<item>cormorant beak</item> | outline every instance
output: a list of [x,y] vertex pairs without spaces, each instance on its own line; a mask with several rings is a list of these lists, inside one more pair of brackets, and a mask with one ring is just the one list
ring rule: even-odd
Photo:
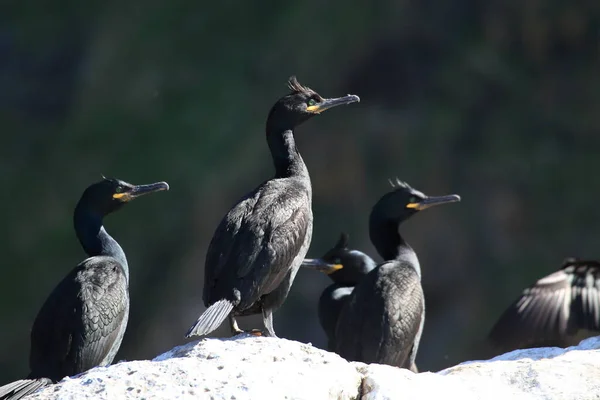
[[130,190],[126,192],[118,193],[113,194],[113,199],[117,199],[123,202],[127,202],[146,194],[165,190],[169,190],[169,185],[165,182],[158,182],[153,184],[141,185],[137,185],[133,186]]
[[410,203],[406,205],[406,208],[410,208],[419,211],[426,209],[433,206],[454,202],[458,202],[461,200],[460,196],[454,194],[452,195],[432,197],[427,197],[420,201],[421,202]]
[[342,97],[329,99],[325,99],[317,104],[307,107],[306,111],[311,113],[318,114],[329,109],[340,105],[344,105],[360,101],[359,97],[355,95],[349,95]]
[[329,275],[334,272],[343,268],[343,264],[331,264],[321,259],[304,259],[302,266],[308,268],[314,269]]

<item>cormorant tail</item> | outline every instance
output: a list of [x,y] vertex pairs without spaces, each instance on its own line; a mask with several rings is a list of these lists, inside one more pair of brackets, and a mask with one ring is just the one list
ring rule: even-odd
[[188,331],[186,335],[187,339],[193,336],[200,336],[205,335],[217,329],[228,316],[231,312],[233,308],[233,304],[228,300],[222,299],[211,305],[198,319],[195,323]]
[[49,385],[53,383],[51,379],[45,378],[40,378],[36,379],[29,379],[19,380],[5,385],[0,388],[0,400],[15,400],[20,399],[28,395],[33,393],[39,389],[45,386]]

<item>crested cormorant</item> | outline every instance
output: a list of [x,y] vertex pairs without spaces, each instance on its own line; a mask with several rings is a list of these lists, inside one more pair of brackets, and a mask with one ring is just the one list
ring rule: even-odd
[[504,352],[525,348],[542,347],[567,347],[573,342],[572,338],[579,330],[600,331],[600,262],[593,260],[580,260],[569,258],[563,262],[561,269],[540,279],[522,292],[521,296],[506,309],[489,334],[489,339],[495,348]]
[[57,382],[66,376],[71,376],[98,366],[106,366],[112,362],[120,346],[127,325],[129,310],[129,272],[125,253],[115,239],[110,236],[103,227],[103,217],[119,209],[131,200],[145,194],[168,189],[168,183],[162,182],[146,185],[132,185],[119,179],[104,179],[88,187],[84,192],[75,209],[74,216],[74,225],[77,236],[83,248],[89,257],[76,266],[54,289],[39,311],[31,330],[31,345],[29,362],[31,371],[27,378],[0,387],[0,399],[19,399],[44,386]]
[[203,300],[207,309],[187,332],[186,337],[205,335],[218,328],[228,315],[232,334],[243,332],[237,327],[236,316],[262,313],[267,336],[275,336],[271,314],[285,301],[298,269],[308,249],[312,235],[312,189],[308,171],[296,147],[293,132],[294,128],[314,116],[333,107],[360,101],[358,96],[352,95],[327,100],[312,90],[299,84],[294,76],[288,82],[291,93],[279,99],[272,108],[266,121],[266,137],[275,169],[275,176],[242,198],[223,218],[212,239],[206,255]]
[[304,260],[302,266],[316,269],[328,275],[334,282],[325,289],[319,298],[318,313],[319,321],[328,338],[328,350],[335,351],[335,331],[338,318],[342,308],[352,293],[355,286],[359,284],[366,275],[377,266],[376,262],[369,256],[357,250],[352,250],[348,248],[349,237],[346,233],[342,233],[337,243],[321,258]]
[[[372,209],[369,222],[370,239],[380,255],[385,261],[373,268],[369,257],[359,252],[347,250],[347,243],[341,242],[322,261],[311,261],[303,266],[311,268],[321,265],[318,269],[328,272],[336,284],[347,288],[345,293],[334,286],[326,289],[323,296],[333,296],[319,301],[319,313],[326,321],[322,324],[330,339],[330,346],[338,354],[348,360],[391,365],[416,371],[415,359],[425,319],[425,307],[421,281],[421,269],[416,253],[400,235],[398,231],[399,225],[417,212],[436,205],[460,201],[460,197],[456,195],[429,197],[397,179],[391,191],[382,196]],[[355,276],[350,280],[342,281],[337,276],[342,273]],[[342,270],[331,272],[337,263],[342,263]],[[340,297],[344,304],[339,308]],[[329,264],[329,269],[322,264]]]

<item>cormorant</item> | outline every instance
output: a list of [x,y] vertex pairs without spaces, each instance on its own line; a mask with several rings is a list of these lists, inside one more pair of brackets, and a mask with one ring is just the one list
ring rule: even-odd
[[336,245],[321,258],[304,260],[302,266],[316,269],[328,275],[334,282],[325,289],[319,298],[318,313],[319,320],[328,338],[328,350],[335,351],[335,331],[338,318],[342,308],[352,293],[355,286],[359,284],[366,275],[377,266],[376,262],[369,256],[357,250],[352,250],[348,248],[349,237],[346,233],[342,233]]
[[0,399],[19,399],[44,386],[57,382],[66,376],[71,376],[98,366],[106,366],[112,362],[120,346],[127,325],[129,309],[129,271],[125,254],[120,245],[108,234],[103,226],[103,217],[119,209],[126,203],[144,194],[169,189],[168,183],[162,182],[146,185],[132,185],[121,180],[103,178],[100,182],[94,183],[85,190],[75,209],[74,216],[74,225],[77,236],[83,248],[89,257],[76,266],[54,289],[39,311],[31,330],[31,345],[29,362],[31,371],[27,378],[0,387]]
[[275,336],[271,314],[284,302],[311,241],[313,216],[311,207],[312,191],[308,170],[296,147],[293,132],[294,128],[314,116],[333,107],[359,101],[359,96],[351,95],[327,100],[313,90],[299,84],[295,77],[291,77],[288,83],[291,93],[279,99],[272,108],[266,121],[266,137],[275,169],[275,176],[242,198],[226,215],[218,226],[209,246],[206,257],[203,301],[207,309],[187,332],[186,337],[205,335],[218,328],[228,315],[233,335],[242,332],[237,325],[236,316],[262,313],[267,336]]
[[600,331],[600,262],[593,260],[578,260],[574,258],[568,258],[563,263],[561,269],[539,280],[524,290],[519,298],[508,307],[492,329],[489,335],[489,339],[495,348],[504,352],[525,348],[542,347],[568,347],[579,330]]
[[[380,255],[385,261],[371,269],[371,259],[362,253],[347,250],[346,243],[340,242],[334,252],[340,255],[333,263],[342,262],[342,269],[329,275],[338,284],[337,274],[350,274],[352,269],[355,274],[349,285],[345,299],[332,287],[326,289],[324,296],[331,294],[333,298],[321,300],[319,314],[328,320],[322,324],[330,337],[330,345],[336,353],[348,360],[391,365],[416,371],[415,360],[425,318],[425,305],[421,282],[421,269],[416,253],[400,235],[398,231],[399,225],[417,212],[436,205],[460,201],[459,195],[430,197],[398,180],[392,184],[393,190],[384,195],[374,206],[370,215],[369,227],[370,239]],[[340,296],[344,304],[338,313]],[[311,261],[309,267],[323,263]],[[332,271],[321,265],[321,271]],[[332,261],[322,260],[333,267]]]

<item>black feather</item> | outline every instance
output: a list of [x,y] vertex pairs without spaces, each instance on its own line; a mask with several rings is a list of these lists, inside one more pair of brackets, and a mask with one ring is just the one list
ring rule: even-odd
[[522,348],[554,346],[566,347],[569,343],[569,337],[576,335],[579,330],[600,331],[600,265],[599,261],[579,260],[570,257],[563,264],[560,270],[542,278],[524,290],[519,298],[505,310],[490,332],[489,341],[499,350],[506,351]]

